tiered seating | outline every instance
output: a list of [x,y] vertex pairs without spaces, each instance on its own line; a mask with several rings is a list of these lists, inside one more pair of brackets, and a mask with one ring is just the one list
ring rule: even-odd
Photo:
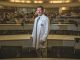
[[54,46],[50,48],[48,48],[48,57],[52,58],[56,57],[54,58],[63,58],[61,57],[66,58],[73,58],[74,56],[74,48],[72,47],[68,47],[58,46]]
[[[7,31],[3,30],[0,30],[0,35],[9,35],[22,34],[32,34],[32,30],[5,30]],[[50,34],[61,35],[76,35],[76,36],[80,35],[80,31],[67,30],[52,30],[48,33]]]
[[[37,54],[36,53],[36,49],[31,47],[26,47],[22,48],[21,46],[2,46],[0,49],[0,59],[9,58],[38,58]],[[79,58],[80,60],[80,49],[76,49],[78,50],[74,49],[74,47],[60,46],[51,46],[53,47],[48,47],[47,50],[47,58]]]
[[25,47],[27,48],[23,48],[22,51],[22,56],[20,57],[27,58],[36,58],[37,56],[35,48],[29,47]]
[[21,56],[22,48],[21,46],[1,46],[0,54],[0,58],[11,58],[20,57]]
[[80,38],[75,38],[75,43],[74,47],[75,51],[74,50],[75,56],[76,58],[80,58]]
[[51,30],[50,33],[51,34],[63,35],[80,35],[80,32],[78,31],[66,30]]
[[22,48],[21,46],[1,46],[0,53],[0,59],[7,58],[22,58],[20,57],[25,58],[33,58],[37,57],[36,51],[35,48],[29,47]]

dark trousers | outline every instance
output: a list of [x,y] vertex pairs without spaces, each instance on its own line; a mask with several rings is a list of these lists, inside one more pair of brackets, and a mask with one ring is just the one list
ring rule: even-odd
[[37,56],[40,58],[47,58],[47,48],[40,48],[36,50]]

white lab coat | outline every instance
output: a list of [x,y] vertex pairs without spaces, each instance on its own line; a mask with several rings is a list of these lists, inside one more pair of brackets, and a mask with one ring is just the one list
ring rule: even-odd
[[[48,17],[43,14],[44,15],[41,15],[37,25],[37,41],[36,38],[36,23],[38,19],[39,16],[35,18],[35,22],[34,23],[32,35],[33,39],[33,43],[32,46],[37,49],[40,48],[46,48],[47,46],[47,39],[49,31],[49,21]],[[44,45],[40,44],[40,40],[41,40],[45,41]],[[35,46],[35,44],[36,44],[36,45]]]

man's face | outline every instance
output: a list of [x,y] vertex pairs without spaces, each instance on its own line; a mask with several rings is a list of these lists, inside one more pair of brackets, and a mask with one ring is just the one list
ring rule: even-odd
[[42,15],[43,11],[41,8],[37,8],[36,10],[36,14],[40,15],[38,16]]

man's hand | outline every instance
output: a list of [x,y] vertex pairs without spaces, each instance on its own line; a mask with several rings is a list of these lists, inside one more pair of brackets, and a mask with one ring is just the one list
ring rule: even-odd
[[40,44],[43,45],[44,45],[45,41],[41,40],[40,39]]

